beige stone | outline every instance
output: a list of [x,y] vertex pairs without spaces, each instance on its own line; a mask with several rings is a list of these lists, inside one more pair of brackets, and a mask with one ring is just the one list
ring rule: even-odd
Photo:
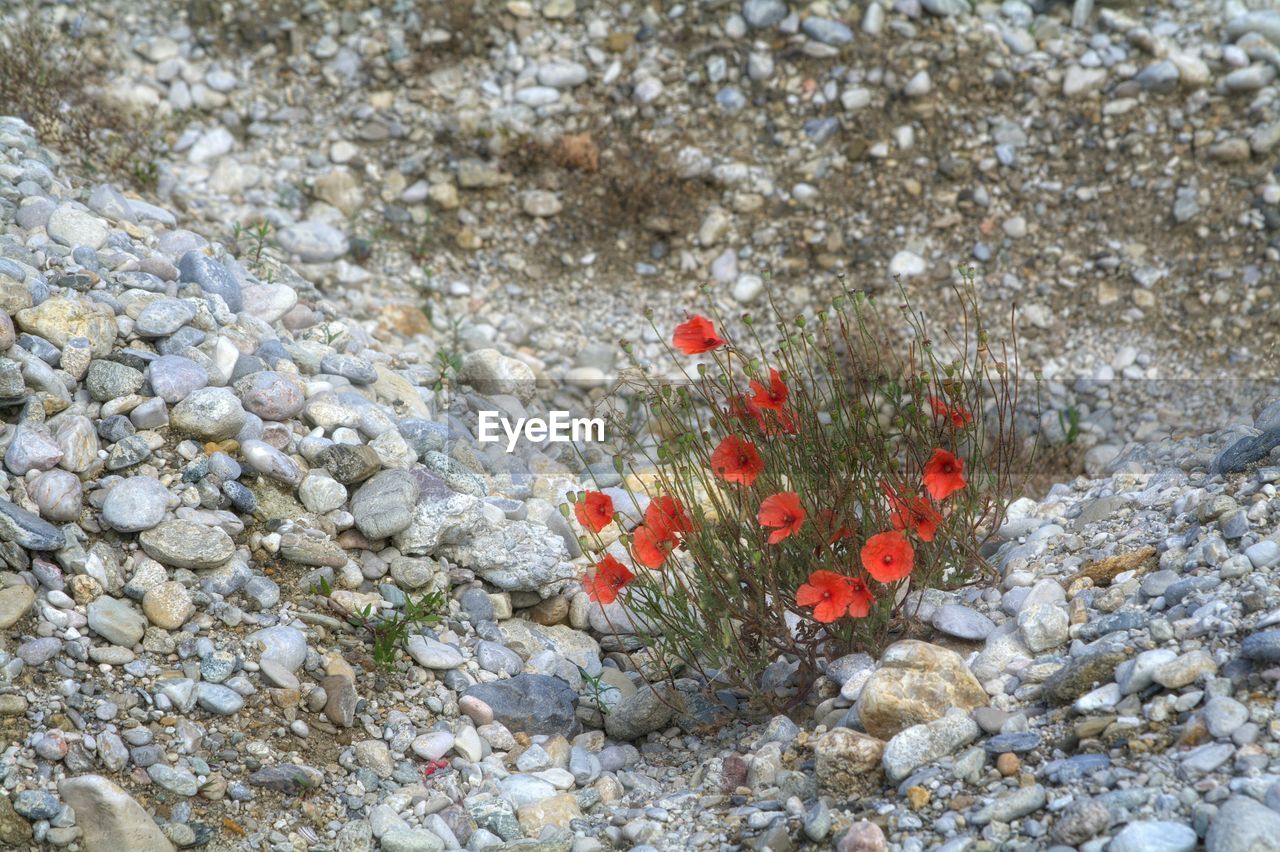
[[63,348],[72,337],[86,337],[89,341],[94,357],[104,357],[110,354],[117,330],[115,320],[98,309],[94,303],[54,296],[38,306],[18,311],[16,317],[19,326],[22,330],[45,338],[59,348]]
[[526,836],[537,837],[546,826],[567,827],[570,820],[581,817],[582,813],[573,795],[565,793],[522,806],[517,809],[517,818]]
[[885,743],[874,737],[846,728],[836,728],[821,736],[814,745],[815,765],[815,775],[820,787],[839,792],[848,791],[855,788],[867,779],[878,776]]
[[152,818],[132,796],[111,781],[99,775],[84,775],[59,782],[59,792],[62,800],[76,811],[77,824],[84,831],[83,844],[85,848],[95,850],[128,850],[132,852],[172,852],[173,847]]
[[913,640],[903,640],[886,649],[877,669],[865,685],[857,703],[858,714],[864,728],[874,736],[886,741],[906,728],[941,718],[949,708],[956,707],[968,711],[988,704],[988,696],[957,653],[935,645]]

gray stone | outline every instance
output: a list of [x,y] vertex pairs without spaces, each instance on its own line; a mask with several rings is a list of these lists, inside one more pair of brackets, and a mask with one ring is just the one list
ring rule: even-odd
[[196,701],[201,708],[218,715],[232,715],[244,707],[244,698],[237,692],[229,687],[214,683],[200,682],[196,687]]
[[209,381],[208,373],[204,367],[189,358],[177,355],[162,355],[148,365],[147,376],[154,394],[164,402],[172,404],[180,402],[197,391],[207,386]]
[[1205,852],[1277,852],[1280,848],[1280,814],[1251,798],[1237,795],[1230,798],[1220,807],[1205,838]]
[[817,17],[806,17],[802,23],[802,31],[811,38],[824,44],[835,46],[842,46],[852,41],[853,34],[850,28],[841,22],[829,19]]
[[110,489],[102,505],[102,520],[110,527],[121,532],[139,532],[153,528],[163,520],[170,498],[168,490],[159,480],[148,476],[135,476],[122,481]]
[[351,511],[357,527],[368,539],[375,540],[388,538],[409,528],[413,520],[415,506],[420,495],[420,488],[415,477],[405,470],[386,470],[375,475],[364,483],[355,493],[351,501]]
[[167,337],[195,318],[196,310],[192,304],[186,300],[164,298],[150,303],[139,313],[134,325],[135,332],[141,337]]
[[1020,788],[1002,795],[993,802],[980,810],[971,817],[971,822],[976,825],[985,825],[994,821],[1008,823],[1044,808],[1048,799],[1047,792],[1043,786],[1037,784]]
[[939,719],[923,724],[910,727],[895,735],[886,745],[882,759],[882,763],[887,776],[893,782],[901,781],[919,767],[952,753],[976,739],[980,733],[977,723],[966,714],[954,712]]
[[186,520],[168,520],[140,534],[139,541],[144,551],[154,559],[164,565],[191,570],[199,570],[215,568],[227,562],[235,553],[235,544],[223,530]]
[[1190,826],[1177,822],[1158,820],[1130,822],[1112,841],[1108,847],[1108,852],[1191,852],[1198,844],[1198,836]]
[[1244,639],[1241,646],[1241,653],[1244,658],[1271,663],[1280,662],[1280,629],[1271,629],[1254,633]]
[[951,636],[971,641],[983,641],[995,628],[995,624],[985,615],[967,606],[949,604],[937,607],[930,621],[935,628]]
[[244,425],[246,414],[239,400],[230,389],[206,387],[195,391],[174,406],[171,415],[172,425],[180,431],[206,441],[219,441],[234,437]]
[[88,605],[88,625],[96,633],[108,641],[124,647],[131,647],[141,641],[147,626],[147,621],[144,616],[125,602],[107,595],[102,595]]
[[335,260],[346,254],[350,246],[345,234],[332,226],[316,220],[307,220],[281,229],[278,234],[279,244],[284,251],[297,256],[305,263],[321,263]]
[[232,273],[222,264],[213,258],[199,251],[188,251],[179,259],[178,268],[181,281],[196,283],[203,292],[221,297],[231,311],[238,312],[242,307],[241,288]]
[[545,675],[523,673],[512,678],[471,686],[462,695],[476,698],[484,702],[492,709],[495,719],[512,731],[537,734],[573,736],[579,727],[575,716],[576,696],[568,684],[558,678]]
[[18,506],[7,499],[0,498],[0,540],[10,541],[28,550],[43,551],[58,550],[65,546],[66,542],[62,531],[48,522]]
[[661,729],[668,725],[672,717],[675,699],[669,691],[661,690],[651,684],[646,684],[630,695],[624,697],[611,707],[605,718],[605,729],[610,737],[617,740],[629,741]]
[[772,27],[781,22],[788,15],[788,5],[780,0],[745,0],[742,9],[743,18],[750,27],[759,29]]
[[96,359],[90,363],[85,382],[86,387],[94,400],[104,402],[135,393],[142,387],[144,380],[143,373],[133,368],[110,360]]
[[1215,696],[1206,703],[1202,711],[1202,715],[1207,728],[1212,736],[1220,738],[1228,737],[1249,720],[1249,711],[1242,703],[1228,696]]
[[147,768],[148,775],[156,785],[177,795],[190,797],[195,795],[198,791],[198,783],[195,777],[191,772],[181,769],[170,767],[162,763],[157,763]]

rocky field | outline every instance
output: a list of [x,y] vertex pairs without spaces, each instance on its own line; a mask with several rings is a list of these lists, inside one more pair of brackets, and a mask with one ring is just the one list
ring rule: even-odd
[[[0,5],[0,117],[0,165],[0,848],[99,850],[766,850],[1280,850],[1280,322],[1280,82],[1280,12],[1241,2],[967,4],[966,0],[689,2],[248,0]],[[926,630],[884,652],[830,660],[814,691],[785,715],[761,715],[739,695],[687,672],[669,683],[633,623],[582,592],[581,527],[560,512],[565,493],[598,482],[637,521],[608,447],[522,443],[515,454],[475,440],[478,412],[587,411],[616,396],[626,339],[644,364],[660,358],[663,334],[688,311],[811,310],[847,288],[892,294],[896,281],[945,330],[959,322],[952,287],[971,277],[992,326],[1017,331],[1031,483],[983,550],[1000,584],[918,599]],[[404,629],[377,635],[351,618],[368,607]]]

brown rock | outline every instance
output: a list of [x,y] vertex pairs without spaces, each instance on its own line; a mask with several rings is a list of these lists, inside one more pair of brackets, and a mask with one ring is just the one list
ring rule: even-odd
[[1020,760],[1015,753],[1007,752],[999,755],[996,762],[996,767],[1002,776],[1009,777],[1017,773],[1021,766]]
[[881,740],[847,728],[836,728],[821,736],[814,745],[816,779],[820,787],[841,792],[859,787],[865,779],[878,777],[881,770],[881,761],[885,745]]
[[339,675],[323,677],[321,685],[325,692],[327,697],[324,709],[324,714],[333,724],[345,727],[352,727],[354,723],[354,715],[358,697],[353,683],[349,678]]
[[930,792],[925,788],[918,785],[910,787],[907,791],[906,796],[910,805],[913,810],[919,810],[927,806],[931,798]]
[[527,611],[530,620],[540,625],[549,626],[562,623],[568,617],[569,607],[569,598],[562,596],[558,596],[543,600]]
[[905,640],[894,644],[884,652],[878,668],[864,686],[857,703],[859,718],[867,731],[879,739],[887,740],[908,727],[941,718],[950,707],[957,707],[969,711],[988,704],[988,696],[957,653],[935,645],[913,640]]

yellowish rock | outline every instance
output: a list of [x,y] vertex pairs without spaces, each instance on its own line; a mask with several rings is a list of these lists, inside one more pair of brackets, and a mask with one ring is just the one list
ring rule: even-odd
[[83,337],[88,338],[94,357],[104,357],[109,355],[116,336],[117,327],[114,318],[100,311],[94,303],[54,296],[35,307],[18,311],[16,317],[19,326],[22,330],[45,338],[59,348],[63,348],[72,337]]
[[820,787],[835,791],[849,791],[867,779],[878,776],[881,769],[881,761],[885,743],[874,737],[846,728],[835,728],[821,736],[814,744],[815,766],[815,776]]
[[537,837],[546,826],[567,827],[570,820],[581,817],[582,813],[573,795],[565,793],[522,806],[517,809],[517,815],[520,825],[526,836]]
[[887,740],[906,728],[941,718],[949,708],[955,707],[968,711],[988,704],[988,696],[959,655],[951,650],[917,640],[906,640],[893,644],[882,656],[879,667],[864,686],[856,706],[863,726],[873,736]]

